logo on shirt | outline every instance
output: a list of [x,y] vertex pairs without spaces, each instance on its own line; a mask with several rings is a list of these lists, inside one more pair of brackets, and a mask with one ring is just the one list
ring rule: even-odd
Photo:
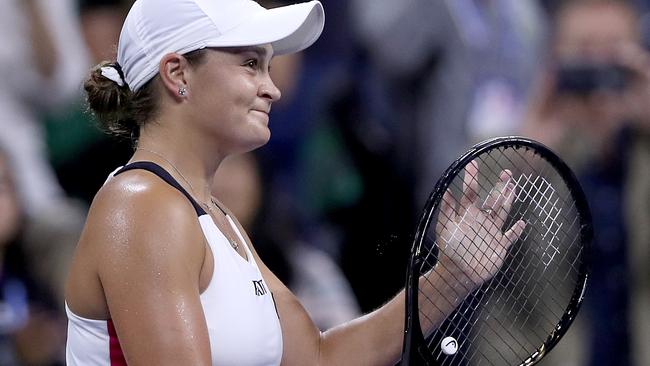
[[262,280],[258,280],[258,281],[253,280],[252,282],[254,286],[255,295],[258,296],[262,296],[266,294],[267,292],[266,288]]

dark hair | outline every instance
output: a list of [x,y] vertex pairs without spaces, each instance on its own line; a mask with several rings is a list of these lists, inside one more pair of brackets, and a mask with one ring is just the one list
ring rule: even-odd
[[[159,107],[159,91],[152,79],[135,92],[131,91],[126,83],[122,86],[103,76],[101,72],[102,67],[113,67],[122,75],[121,66],[116,62],[104,61],[92,68],[87,79],[84,83],[84,89],[87,95],[87,101],[89,108],[96,118],[101,129],[113,135],[129,139],[135,143],[139,136],[140,128],[154,117]],[[196,67],[204,61],[205,50],[201,49],[183,55],[190,65]]]

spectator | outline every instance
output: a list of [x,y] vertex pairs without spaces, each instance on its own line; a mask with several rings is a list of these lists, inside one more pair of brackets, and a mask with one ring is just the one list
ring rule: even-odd
[[48,161],[42,122],[45,113],[64,109],[79,96],[81,80],[88,64],[86,52],[80,37],[74,2],[70,0],[26,0],[0,2],[0,111],[0,142],[9,157],[14,163],[16,186],[25,210],[25,251],[29,265],[38,270],[34,276],[62,296],[63,281],[72,247],[80,229],[83,216],[79,207],[70,202],[59,185]]
[[[360,298],[363,311],[378,306],[396,288],[403,286],[406,258],[415,220],[433,186],[445,168],[462,152],[478,139],[514,130],[526,100],[527,85],[536,67],[536,57],[542,38],[543,22],[535,2],[498,0],[494,1],[429,1],[354,0],[349,3],[351,33],[361,49],[349,67],[350,83],[339,98],[332,101],[325,127],[327,133],[319,140],[330,146],[330,151],[316,151],[310,165],[321,172],[329,167],[347,173],[327,176],[320,192],[340,191],[338,206],[329,209],[329,218],[343,229],[343,266]],[[313,164],[325,152],[329,158],[327,164]],[[358,266],[361,260],[373,270],[360,272]],[[308,196],[318,197],[315,190]]]
[[[647,364],[649,360],[641,361],[640,356],[648,342],[647,338],[633,342],[629,312],[631,296],[648,284],[641,268],[631,272],[629,257],[630,252],[647,253],[647,234],[640,234],[648,224],[638,220],[648,216],[648,181],[639,170],[648,170],[639,166],[647,149],[648,101],[650,97],[650,56],[642,50],[636,10],[627,2],[607,0],[575,0],[562,3],[554,17],[553,40],[549,66],[540,80],[539,92],[532,105],[524,133],[540,140],[558,151],[577,173],[585,191],[593,214],[595,235],[592,251],[592,270],[585,300],[584,318],[587,322],[585,359],[589,365],[618,365]],[[641,258],[636,266],[646,267]],[[645,242],[639,241],[644,236]]]
[[21,236],[24,223],[24,211],[16,190],[13,174],[7,155],[0,149],[0,365],[7,366],[30,365],[62,365],[65,325],[53,304],[52,297],[33,280],[33,276],[25,262],[25,255]]
[[499,0],[495,1],[462,0],[454,1],[429,1],[356,0],[351,2],[355,31],[388,84],[393,105],[397,108],[398,146],[401,164],[408,167],[415,182],[415,202],[418,209],[445,167],[476,140],[516,130],[527,99],[528,86],[535,72],[543,36],[543,18],[536,2]]
[[31,217],[60,211],[64,195],[58,184],[47,159],[40,119],[45,111],[65,107],[79,96],[81,81],[88,64],[86,52],[80,37],[74,4],[71,0],[26,0],[22,1],[3,1],[0,5],[0,35],[3,47],[0,53],[0,69],[2,73],[0,85],[0,107],[3,117],[0,121],[0,141],[5,147],[11,158],[16,161],[16,177],[20,194],[24,197],[26,213]]
[[[48,118],[47,128],[50,159],[55,169],[57,177],[66,194],[80,200],[89,205],[96,192],[104,182],[107,174],[116,166],[127,160],[133,149],[129,141],[118,141],[103,133],[97,128],[97,124],[79,97],[78,102],[64,111]],[[116,58],[116,47],[122,23],[131,2],[124,0],[78,0],[82,35],[94,64],[107,60]]]

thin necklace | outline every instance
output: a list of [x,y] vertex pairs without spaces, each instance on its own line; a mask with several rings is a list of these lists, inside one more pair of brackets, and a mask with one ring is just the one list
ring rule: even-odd
[[[194,196],[196,196],[196,193],[192,185],[189,181],[171,161],[161,154],[155,151],[139,147],[135,150],[141,150],[155,155],[159,157],[169,164],[183,180],[188,185]],[[220,206],[210,194],[210,202],[219,209],[223,215],[228,221],[228,215]],[[223,233],[226,238],[229,242],[233,249],[237,250],[239,245],[224,231]],[[205,208],[210,212],[214,213],[214,208],[210,205],[204,203],[200,201],[198,201],[201,206]]]

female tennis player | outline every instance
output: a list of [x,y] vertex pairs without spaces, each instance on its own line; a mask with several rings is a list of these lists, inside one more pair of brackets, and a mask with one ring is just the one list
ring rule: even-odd
[[[404,296],[400,294],[377,311],[325,332],[320,332],[294,296],[263,264],[236,218],[210,194],[211,181],[221,161],[229,155],[248,151],[265,144],[270,137],[268,122],[271,105],[281,96],[268,74],[273,55],[297,52],[309,46],[320,36],[324,23],[323,5],[314,1],[267,10],[250,0],[136,0],[126,19],[119,40],[117,62],[103,63],[94,68],[85,85],[90,107],[108,129],[133,137],[137,147],[128,164],[112,173],[93,201],[72,263],[66,290],[66,309],[68,317],[67,365],[85,365],[372,365],[389,364],[399,359],[404,325]],[[441,305],[454,302],[459,290],[443,284],[445,277],[468,278],[466,265],[448,266],[445,273],[433,271],[426,280],[438,287]],[[501,238],[504,246],[519,234],[517,227]]]

